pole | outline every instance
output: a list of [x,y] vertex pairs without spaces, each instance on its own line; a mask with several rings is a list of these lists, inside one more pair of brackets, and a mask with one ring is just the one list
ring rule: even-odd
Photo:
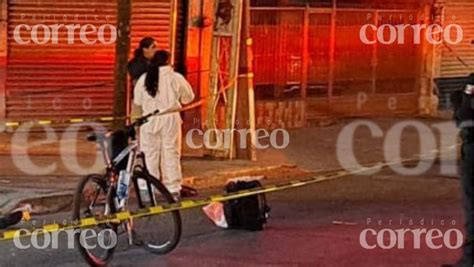
[[256,110],[255,106],[256,102],[255,98],[254,65],[253,42],[250,31],[251,19],[250,0],[247,0],[244,6],[246,9],[244,14],[246,15],[245,29],[247,37],[246,42],[247,50],[247,63],[248,73],[247,77],[248,95],[249,117],[250,139],[249,157],[251,161],[257,161],[257,151],[255,145],[257,137],[256,134]]
[[[238,146],[236,150],[236,157],[239,159],[248,159],[253,161],[257,160],[255,145],[256,136],[255,115],[255,103],[253,73],[253,41],[250,35],[250,18],[250,0],[244,0],[243,7],[241,42],[240,48],[239,73],[237,111],[238,111],[236,128],[240,130],[245,130],[245,138],[246,146],[245,148]],[[241,144],[243,140],[242,135],[237,142],[237,144]],[[244,134],[239,132],[239,135]]]
[[[245,0],[236,1],[237,23],[234,29],[236,32],[232,42],[232,48],[233,60],[231,60],[231,74],[233,74],[233,78],[237,78],[237,82],[238,80],[239,70],[239,66],[241,47],[241,40],[242,20],[243,12],[242,14],[243,5]],[[238,87],[238,83],[232,87],[234,88],[229,91],[229,97],[230,109],[225,110],[231,114],[227,114],[226,119],[227,120],[226,125],[230,126],[230,140],[229,158],[232,159],[234,158],[235,143],[235,135],[234,131],[236,126],[237,108]],[[230,125],[229,124],[229,118],[230,116]]]
[[[115,82],[114,99],[114,107],[113,112],[115,117],[122,117],[126,116],[127,110],[127,72],[128,56],[130,49],[130,25],[132,8],[131,1],[133,0],[117,0],[117,30],[118,38],[116,44]],[[113,127],[115,129],[119,129],[125,127],[125,120],[115,120]]]
[[177,35],[178,19],[178,13],[179,7],[178,0],[173,0],[172,3],[172,23],[170,31],[171,40],[170,41],[170,49],[171,57],[170,61],[174,66],[176,63],[176,39]]

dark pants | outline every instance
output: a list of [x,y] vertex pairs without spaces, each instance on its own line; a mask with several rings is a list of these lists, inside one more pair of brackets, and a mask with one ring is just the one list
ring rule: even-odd
[[5,229],[18,223],[22,220],[23,214],[23,213],[19,211],[11,214],[7,215],[4,217],[0,217],[0,229]]
[[464,249],[464,254],[463,259],[466,264],[464,266],[473,266],[473,260],[472,258],[473,254],[473,221],[474,217],[473,206],[473,176],[474,146],[473,142],[469,144],[463,144],[463,156],[462,179],[464,205],[466,221],[467,243]]

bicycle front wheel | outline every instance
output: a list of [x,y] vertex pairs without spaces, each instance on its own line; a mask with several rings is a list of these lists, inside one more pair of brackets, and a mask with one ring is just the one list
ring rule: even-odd
[[[116,225],[110,224],[106,224],[79,230],[81,232],[76,232],[75,237],[76,244],[82,256],[90,266],[106,266],[113,256],[116,245],[117,237],[117,229]],[[108,212],[115,212],[113,211],[107,211],[107,207],[114,207],[106,204],[109,202],[107,190],[107,182],[104,176],[100,175],[89,175],[82,180],[76,190],[74,201],[73,220],[78,222],[82,219],[89,218],[103,219]],[[97,237],[96,243],[93,239],[86,239],[92,230]]]
[[[149,251],[158,254],[165,254],[171,252],[178,244],[180,240],[182,231],[182,223],[179,211],[173,211],[171,212],[134,219],[129,222],[132,228],[132,236],[134,244],[140,246]],[[159,206],[167,206],[176,202],[171,194],[161,182],[152,176],[142,171],[136,171],[132,178],[128,207],[132,211]]]

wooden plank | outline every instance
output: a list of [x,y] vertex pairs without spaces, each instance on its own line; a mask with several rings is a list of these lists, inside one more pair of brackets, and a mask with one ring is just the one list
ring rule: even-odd
[[[210,51],[207,51],[206,55],[209,56],[209,78],[201,81],[203,92],[205,91],[208,96],[206,103],[206,109],[205,116],[206,120],[204,124],[204,130],[215,129],[217,126],[217,118],[216,114],[217,110],[215,106],[216,105],[218,89],[218,73],[219,69],[218,66],[219,42],[219,38],[215,38],[213,35],[214,25],[208,33],[205,36],[210,38],[211,42]],[[208,5],[204,6],[204,10],[210,10],[209,3],[213,6],[212,10],[217,10],[217,1],[213,2],[207,1]],[[214,142],[217,138],[214,131],[210,133],[209,142]],[[206,151],[209,155],[213,155],[216,152],[212,151]],[[205,56],[203,53],[201,62],[204,62],[208,59],[203,57]],[[211,17],[214,19],[214,12]],[[208,82],[208,84],[203,84],[203,82]]]
[[170,48],[171,58],[170,62],[172,62],[172,64],[175,64],[176,48],[177,27],[178,23],[178,0],[172,0],[172,14],[170,17],[170,24],[171,26],[169,30],[170,30],[170,35],[169,33],[170,38],[169,42],[170,42],[169,46]]
[[237,0],[234,5],[235,11],[235,16],[233,28],[234,36],[232,41],[231,58],[230,65],[231,63],[230,71],[231,75],[230,81],[235,80],[235,85],[234,83],[229,91],[228,97],[229,103],[232,105],[227,105],[226,112],[226,129],[230,129],[230,142],[231,146],[228,152],[228,157],[232,159],[234,158],[235,148],[235,136],[234,132],[235,128],[237,112],[237,101],[238,83],[240,52],[242,21],[243,11],[242,13],[243,3],[244,0]]

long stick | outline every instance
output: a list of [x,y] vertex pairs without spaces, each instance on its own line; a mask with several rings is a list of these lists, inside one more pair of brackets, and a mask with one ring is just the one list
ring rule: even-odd
[[250,0],[245,0],[244,8],[244,12],[245,20],[244,30],[246,42],[247,78],[248,100],[249,124],[250,137],[249,152],[249,157],[251,161],[257,161],[257,156],[255,144],[256,140],[256,122],[255,97],[254,84],[253,55],[253,40],[250,35],[251,16],[250,7]]
[[[237,32],[236,36],[233,37],[237,39],[233,43],[233,49],[231,49],[235,51],[235,57],[234,64],[235,70],[233,74],[233,77],[238,77],[239,71],[240,51],[242,23],[242,18],[243,14],[242,10],[243,8],[244,0],[238,0],[237,17],[238,21]],[[235,146],[234,147],[235,134],[234,132],[235,128],[235,124],[237,109],[237,96],[238,84],[236,84],[231,92],[232,96],[232,105],[231,126],[230,133],[231,135],[229,156],[230,160],[234,158],[234,152]],[[237,78],[237,83],[239,82]]]

